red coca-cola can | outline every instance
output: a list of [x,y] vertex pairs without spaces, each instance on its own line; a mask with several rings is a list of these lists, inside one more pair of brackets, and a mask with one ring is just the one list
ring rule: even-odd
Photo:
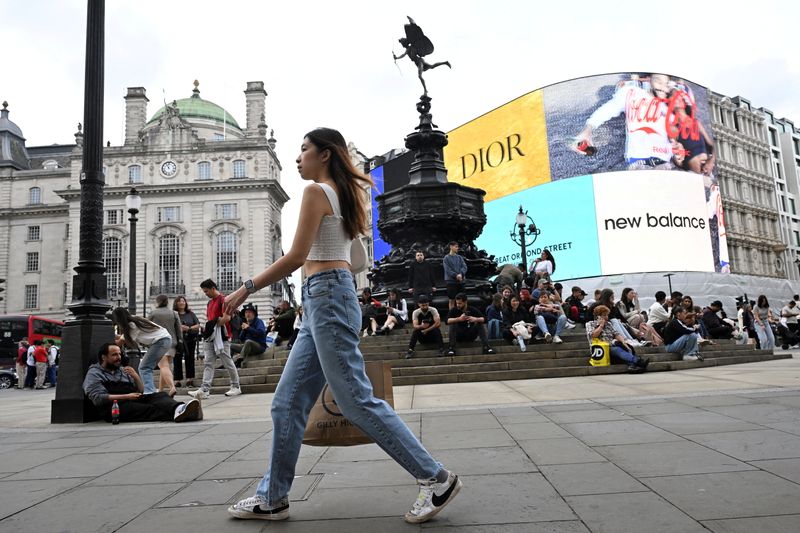
[[578,151],[588,156],[594,156],[598,150],[594,146],[589,144],[589,142],[585,140],[582,140],[578,142],[576,147]]

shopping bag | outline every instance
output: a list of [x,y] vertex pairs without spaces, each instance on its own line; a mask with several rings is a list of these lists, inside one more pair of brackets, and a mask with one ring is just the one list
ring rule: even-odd
[[[374,441],[342,415],[327,384],[326,384],[310,413],[303,440],[303,444],[315,446],[349,446],[371,443]],[[380,361],[365,362],[365,371],[372,385],[374,397],[384,400],[394,408],[391,369],[391,364]]]
[[610,348],[609,343],[598,339],[593,339],[591,343],[590,364],[593,366],[610,366]]

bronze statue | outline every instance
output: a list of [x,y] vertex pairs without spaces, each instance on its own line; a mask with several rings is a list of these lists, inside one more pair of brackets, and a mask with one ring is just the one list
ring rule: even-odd
[[399,56],[392,53],[394,60],[400,59],[407,56],[412,60],[417,67],[418,75],[424,90],[424,96],[427,96],[427,88],[423,76],[423,72],[437,67],[442,65],[446,65],[451,68],[451,64],[447,61],[438,62],[431,64],[424,60],[424,56],[430,55],[434,51],[434,47],[432,43],[424,34],[421,28],[415,23],[411,17],[407,17],[410,23],[404,25],[406,37],[399,39],[400,44],[405,48],[405,52]]

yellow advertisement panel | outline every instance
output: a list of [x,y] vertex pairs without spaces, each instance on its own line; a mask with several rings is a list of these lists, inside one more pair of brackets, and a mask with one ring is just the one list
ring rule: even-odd
[[449,143],[444,150],[444,158],[448,173],[448,180],[487,191],[485,201],[491,201],[550,181],[550,168],[543,98],[543,91],[539,90],[527,94],[448,133]]

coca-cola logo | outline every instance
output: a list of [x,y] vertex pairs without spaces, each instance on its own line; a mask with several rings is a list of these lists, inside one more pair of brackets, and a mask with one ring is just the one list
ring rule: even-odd
[[[696,107],[691,97],[685,90],[675,89],[667,99],[652,95],[636,98],[637,89],[631,89],[628,96],[626,106],[626,117],[629,124],[657,124],[660,120],[664,121],[665,130],[671,139],[689,139],[696,141],[700,139],[700,129],[699,122],[696,116]],[[647,126],[641,126],[630,131],[640,131],[650,134],[658,134],[656,130]]]

